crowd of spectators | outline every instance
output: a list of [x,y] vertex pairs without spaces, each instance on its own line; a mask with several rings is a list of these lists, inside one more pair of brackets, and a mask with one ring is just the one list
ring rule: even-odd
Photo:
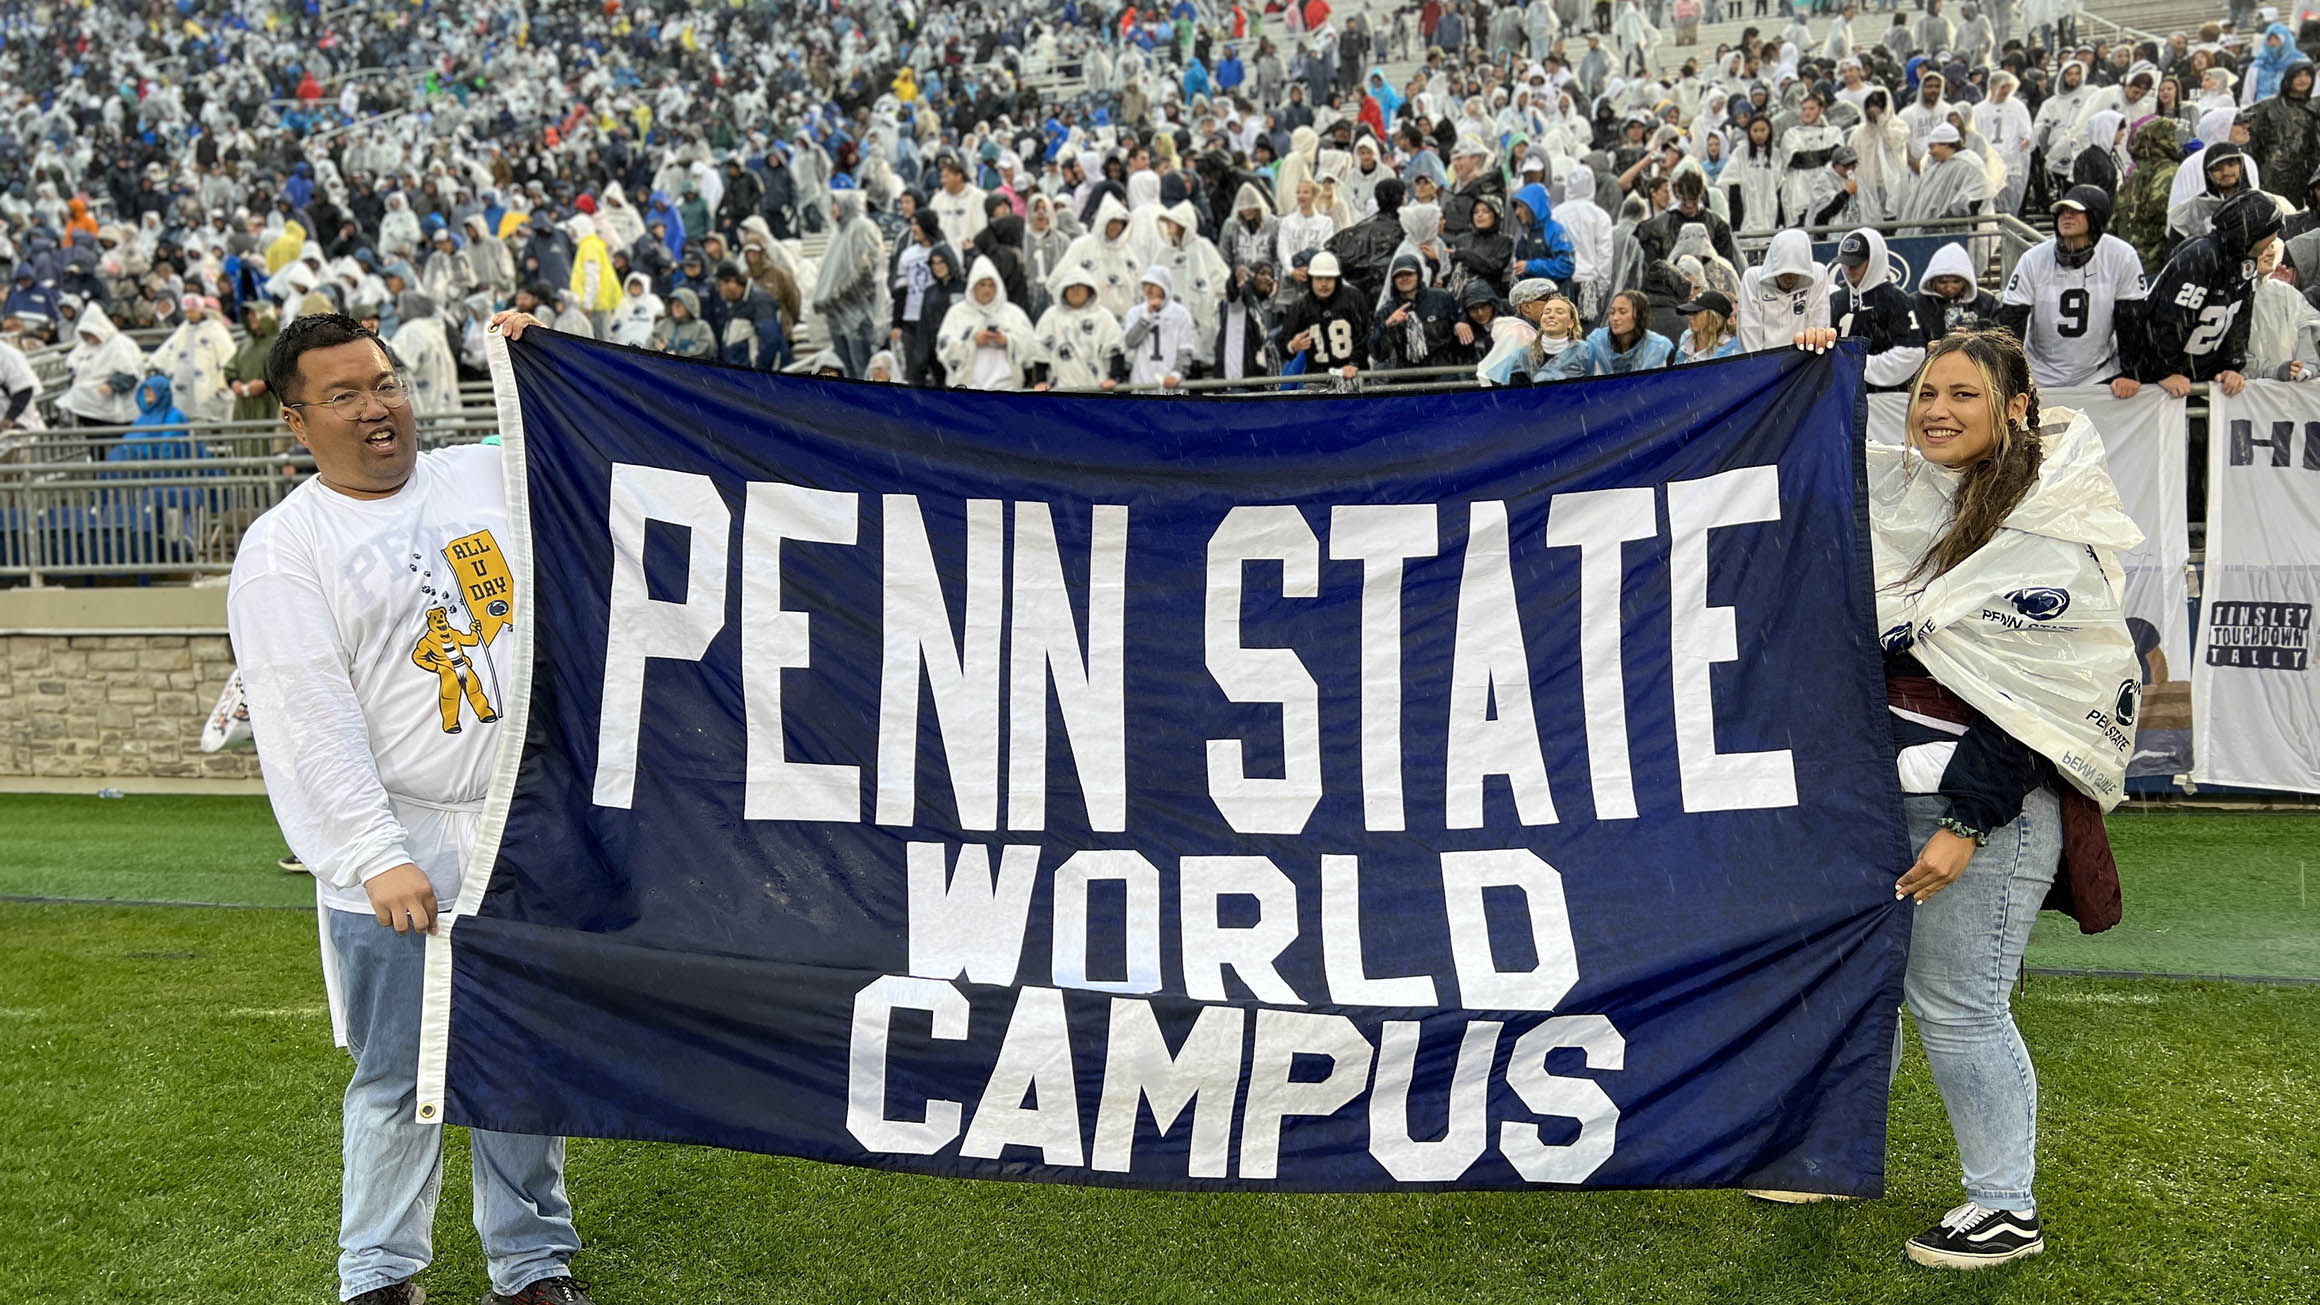
[[[1176,0],[1172,7],[1063,0],[446,4],[153,0],[138,5],[27,5],[0,12],[1,428],[266,419],[265,349],[287,318],[342,309],[372,324],[394,349],[422,415],[454,408],[461,377],[480,377],[490,314],[514,306],[569,332],[672,354],[902,384],[990,389],[1086,388],[1455,367],[1505,385],[1689,363],[1782,343],[1806,324],[1865,338],[1872,384],[1902,384],[1932,336],[1997,323],[2023,337],[2041,383],[2165,384],[2320,375],[2320,111],[2312,96],[2320,20],[2292,29],[2247,6],[2162,41],[2096,41],[2071,0],[1919,0],[1898,8],[1759,0],[1739,41],[1675,59],[1699,23],[1745,19],[1739,0],[1458,0],[1362,10],[1321,0]],[[1993,294],[1994,242],[1954,219],[2052,213],[2056,232]],[[1895,283],[1886,239],[1956,233],[1906,284]],[[45,386],[26,358],[69,346],[62,377]]]

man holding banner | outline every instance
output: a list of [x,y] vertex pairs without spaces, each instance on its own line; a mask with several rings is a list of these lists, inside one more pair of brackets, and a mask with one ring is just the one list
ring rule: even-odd
[[[334,1029],[356,1061],[344,1102],[340,1298],[370,1305],[418,1305],[426,1295],[411,1279],[431,1261],[431,1227],[440,1181],[442,1128],[415,1103],[426,936],[461,890],[497,747],[517,594],[501,548],[509,533],[498,448],[470,447],[420,454],[409,392],[386,346],[352,318],[305,316],[282,331],[267,361],[269,391],[283,397],[283,421],[313,456],[318,471],[251,527],[235,561],[227,609],[272,804],[289,841],[315,877]],[[558,1136],[472,1130],[475,1220],[493,1277],[489,1305],[586,1305],[567,1267],[579,1244],[563,1188],[564,1143]],[[538,1066],[518,1063],[510,1072],[530,1078]]]

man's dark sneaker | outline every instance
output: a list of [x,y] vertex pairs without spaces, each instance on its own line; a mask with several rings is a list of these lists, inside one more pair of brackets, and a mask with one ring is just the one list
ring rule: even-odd
[[424,1290],[408,1280],[367,1291],[347,1300],[343,1305],[424,1305],[425,1297]]
[[569,1276],[561,1276],[534,1282],[512,1296],[501,1295],[495,1291],[487,1293],[483,1305],[594,1305],[584,1285]]
[[277,862],[278,868],[285,873],[296,874],[310,873],[307,867],[294,851],[285,853]]
[[1939,1224],[1909,1240],[1905,1247],[1909,1259],[1925,1266],[1959,1269],[1977,1269],[2039,1254],[2046,1248],[2037,1214],[1991,1210],[1970,1202],[1950,1211]]

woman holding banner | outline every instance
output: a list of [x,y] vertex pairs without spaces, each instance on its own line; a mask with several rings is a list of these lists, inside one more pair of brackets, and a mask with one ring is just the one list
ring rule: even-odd
[[[2123,577],[2116,555],[2141,541],[2109,477],[2099,436],[2081,413],[2042,413],[2021,345],[2005,331],[1968,331],[1935,340],[1911,383],[1904,449],[1872,445],[1868,454],[1877,610],[1910,840],[1920,851],[1895,888],[1916,906],[1904,992],[1958,1142],[1967,1200],[1905,1246],[1911,1260],[1936,1267],[1977,1268],[2037,1254],[2045,1248],[2033,1193],[2037,1105],[2036,1073],[2011,1015],[2009,993],[2041,906],[2068,911],[2091,933],[2119,918],[2118,884],[2101,817],[2121,796],[2141,683],[2122,609]],[[1834,331],[1799,333],[1798,346],[1825,351]]]

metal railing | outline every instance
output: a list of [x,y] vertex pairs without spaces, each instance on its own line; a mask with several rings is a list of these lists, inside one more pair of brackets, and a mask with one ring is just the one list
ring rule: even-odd
[[2131,43],[2147,41],[2164,46],[2165,39],[2157,34],[2128,26],[2108,17],[2090,10],[2083,10],[2074,17],[2081,39],[2086,39],[2089,29],[2108,30],[2111,38],[2103,43],[2108,44],[2120,41]]
[[[183,579],[227,573],[249,525],[314,471],[312,458],[291,443],[280,421],[196,423],[171,438],[198,452],[193,457],[107,461],[122,435],[147,428],[113,427],[27,432],[0,438],[0,583],[45,584],[68,578],[125,577]],[[1332,372],[1301,376],[1190,380],[1173,389],[1188,397],[1215,394],[1275,398],[1334,393],[1373,396],[1485,389],[1471,365],[1374,370],[1348,380]],[[499,429],[486,384],[470,384],[460,410],[419,419],[420,444],[429,448],[475,442]],[[2197,477],[2204,466],[2209,386],[2194,384],[2185,453],[2193,474],[2192,543],[2196,557],[2205,534]],[[1098,397],[1163,391],[1157,383],[1051,392]]]
[[190,576],[226,573],[246,528],[298,483],[294,473],[312,468],[308,458],[269,455],[258,457],[208,457],[140,461],[127,471],[88,461],[17,464],[0,471],[0,577],[23,576],[36,585],[49,575],[115,575]]
[[[0,582],[22,581],[37,587],[68,577],[192,578],[227,573],[248,526],[314,471],[314,463],[279,421],[198,423],[170,430],[170,442],[193,451],[195,456],[108,461],[126,433],[151,434],[150,428],[93,427],[17,432],[0,438]],[[420,443],[429,448],[476,442],[499,429],[489,402],[418,419]]]

